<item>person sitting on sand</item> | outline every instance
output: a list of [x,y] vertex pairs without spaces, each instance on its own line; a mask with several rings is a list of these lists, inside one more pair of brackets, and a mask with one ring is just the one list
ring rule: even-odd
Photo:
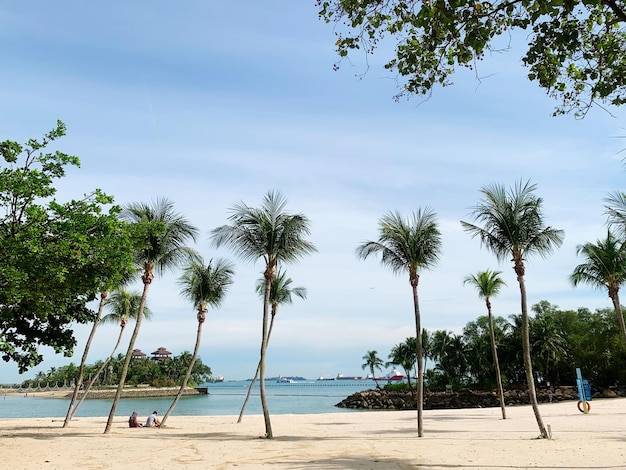
[[136,411],[133,411],[133,412],[129,419],[129,427],[133,428],[138,427],[142,427],[142,423],[141,425],[138,421],[138,415]]
[[147,423],[146,421],[145,427],[158,427],[160,426],[160,422],[157,417],[158,414],[157,411],[153,411],[153,412],[147,419]]

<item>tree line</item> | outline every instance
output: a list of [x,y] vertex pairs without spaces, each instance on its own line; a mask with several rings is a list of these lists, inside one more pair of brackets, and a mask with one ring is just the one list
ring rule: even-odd
[[[532,306],[534,316],[529,319],[531,356],[534,367],[535,381],[539,387],[576,385],[576,368],[580,368],[584,376],[592,385],[605,388],[626,385],[626,349],[622,341],[619,325],[612,309],[598,309],[593,312],[583,307],[573,310],[562,310],[545,300]],[[424,387],[431,391],[445,391],[449,385],[454,390],[466,388],[485,390],[496,389],[496,377],[492,356],[488,316],[483,315],[467,323],[460,334],[444,330],[422,331],[425,371]],[[518,388],[526,386],[520,348],[521,322],[520,315],[512,315],[507,318],[500,316],[493,317],[500,368],[500,376],[505,388]],[[415,337],[411,337],[392,347],[387,362],[378,357],[376,351],[369,351],[366,362],[368,368],[371,364],[376,368],[392,365],[401,367],[407,376],[414,377],[416,373]]]
[[[181,384],[192,360],[192,354],[186,351],[167,360],[154,360],[150,358],[136,359],[132,361],[128,371],[126,383],[130,385],[138,385],[145,384],[156,387],[173,387]],[[109,361],[98,361],[84,366],[84,378],[80,386],[83,390],[91,383],[101,386],[113,386],[118,384],[121,370],[124,360],[124,354],[118,354]],[[46,372],[38,372],[33,379],[29,379],[22,382],[21,387],[36,387],[48,384],[60,386],[74,386],[78,379],[79,366],[72,362],[65,366],[51,368]],[[198,358],[193,365],[191,376],[188,382],[187,386],[197,386],[208,381],[212,374],[211,368]],[[103,364],[107,364],[102,374],[96,374]]]

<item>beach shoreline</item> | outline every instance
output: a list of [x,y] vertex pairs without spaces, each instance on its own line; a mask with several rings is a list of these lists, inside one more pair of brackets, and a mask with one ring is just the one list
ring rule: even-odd
[[541,404],[540,409],[545,423],[551,431],[553,439],[538,439],[538,428],[531,406],[507,407],[508,419],[502,421],[499,408],[486,408],[424,411],[424,438],[417,437],[416,411],[359,411],[340,413],[271,416],[274,439],[264,439],[265,428],[262,414],[245,416],[239,425],[236,416],[170,416],[166,427],[157,429],[129,429],[126,416],[116,417],[110,434],[103,434],[106,418],[77,418],[64,430],[62,418],[0,419],[0,452],[13,469],[57,469],[74,468],[93,469],[129,467],[138,469],[159,468],[195,469],[199,468],[248,470],[270,465],[275,469],[417,469],[440,470],[455,468],[469,470],[594,468],[599,469],[623,468],[626,457],[626,398],[593,400],[590,414],[579,413],[575,402]]

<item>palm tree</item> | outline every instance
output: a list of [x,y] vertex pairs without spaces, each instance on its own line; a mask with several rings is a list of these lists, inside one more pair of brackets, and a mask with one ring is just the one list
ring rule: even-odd
[[512,260],[520,289],[522,324],[522,348],[530,401],[538,424],[541,438],[549,438],[538,407],[530,353],[529,326],[526,289],[525,284],[525,260],[531,255],[535,254],[545,258],[557,247],[561,246],[564,235],[563,231],[545,225],[542,210],[543,199],[534,194],[536,186],[528,181],[524,183],[520,181],[508,192],[502,185],[496,184],[481,189],[483,198],[472,211],[474,221],[482,223],[484,227],[461,221],[462,227],[474,237],[478,237],[483,245],[493,252],[500,261]]
[[[565,362],[569,356],[568,351],[568,342],[566,337],[566,333],[555,315],[548,313],[544,313],[535,315],[530,324],[531,352],[537,364],[537,372],[543,377],[544,381],[550,382],[556,384],[560,383],[558,374],[559,366]],[[568,361],[568,365],[572,363]]]
[[416,360],[416,348],[414,342],[414,338],[407,338],[407,341],[398,344],[392,347],[391,351],[388,357],[391,360],[385,363],[385,367],[388,367],[392,365],[396,365],[402,367],[407,377],[408,387],[412,391],[411,382],[411,376]]
[[366,241],[357,248],[356,253],[359,258],[365,259],[372,255],[381,255],[381,263],[397,274],[408,272],[410,285],[412,289],[416,330],[416,352],[418,371],[417,424],[419,437],[423,437],[423,386],[422,331],[417,287],[418,287],[420,270],[432,267],[438,261],[441,250],[441,235],[436,219],[435,213],[428,209],[423,210],[419,209],[406,220],[397,212],[389,212],[379,220],[379,241]]
[[90,348],[92,342],[98,327],[101,321],[102,313],[109,292],[106,290],[101,292],[98,310],[84,349],[83,354],[81,358],[81,362],[73,393],[71,398],[63,425],[63,429],[67,427],[75,412],[75,408],[73,412],[72,410],[75,402],[78,396],[83,380],[85,366]]
[[617,228],[622,236],[622,238],[626,237],[626,193],[618,191],[610,194],[604,199],[607,204],[605,207],[608,218],[609,226]]
[[241,202],[233,207],[229,219],[232,225],[224,225],[213,230],[211,237],[215,246],[227,245],[234,249],[243,260],[254,261],[261,257],[265,263],[263,275],[265,284],[263,308],[262,337],[260,352],[260,393],[266,432],[265,437],[269,439],[273,438],[270,417],[265,394],[265,361],[268,337],[268,323],[270,312],[270,301],[271,287],[279,263],[294,263],[303,257],[316,251],[314,245],[303,237],[310,234],[310,224],[308,218],[301,214],[291,214],[285,211],[287,199],[276,191],[270,191],[264,196],[261,208],[252,208]]
[[[92,341],[101,322],[103,310],[109,294],[108,289],[101,292],[98,310],[84,349],[79,370],[74,389],[67,411],[63,426],[64,428],[68,426],[70,421],[83,400],[81,400],[74,408],[74,404],[78,396],[83,380],[85,366]],[[136,273],[132,266],[128,266],[128,269],[124,269],[113,279],[109,288],[113,285],[122,286],[130,282]]]
[[619,290],[626,280],[626,242],[620,240],[608,229],[606,239],[595,242],[577,246],[577,255],[583,255],[585,262],[577,266],[569,279],[574,286],[585,283],[595,288],[606,288],[613,305],[624,342],[626,345],[626,327],[619,297]]
[[495,371],[497,385],[502,415],[502,419],[506,419],[506,412],[504,394],[501,377],[500,367],[498,358],[496,341],[493,322],[491,298],[499,293],[501,287],[507,285],[500,276],[503,272],[486,270],[481,271],[474,275],[468,275],[464,280],[464,284],[469,284],[474,286],[478,293],[479,298],[484,299],[488,314],[490,339]]
[[179,283],[182,288],[182,296],[191,301],[197,310],[197,317],[198,323],[195,346],[191,360],[178,392],[172,403],[161,421],[161,426],[164,426],[167,420],[183,393],[190,377],[197,358],[200,344],[203,324],[206,321],[207,306],[218,307],[222,303],[229,287],[233,283],[234,267],[230,262],[220,259],[214,261],[210,260],[206,266],[201,258],[190,263],[185,269]]
[[[278,306],[282,304],[291,304],[293,301],[292,295],[298,296],[302,299],[306,299],[307,291],[305,287],[291,287],[292,279],[287,277],[285,272],[279,270],[275,278],[273,279],[270,292],[271,316],[268,332],[267,342],[269,342],[273,328]],[[241,422],[243,415],[251,394],[254,385],[259,375],[261,365],[260,360],[254,376],[251,381],[243,404],[239,415],[237,423]],[[265,281],[263,278],[258,280],[256,287],[256,292],[262,297],[264,297],[265,291]]]
[[[93,385],[112,359],[121,341],[123,333],[127,324],[128,320],[136,317],[141,299],[141,292],[131,292],[120,290],[112,293],[106,302],[104,307],[108,307],[112,311],[98,322],[102,324],[113,323],[119,323],[120,329],[115,345],[111,353],[105,361],[100,366],[89,382],[81,398],[68,416],[70,421],[88,395]],[[146,304],[144,307],[144,318],[148,320],[151,318],[152,312]]]
[[370,350],[361,358],[365,361],[362,365],[362,370],[369,369],[370,373],[376,384],[376,388],[380,388],[376,376],[375,369],[381,370],[384,363],[380,357],[379,358],[376,350]]
[[122,213],[122,218],[133,225],[135,229],[136,250],[135,255],[136,262],[143,270],[142,278],[143,290],[134,328],[127,350],[125,360],[120,373],[119,382],[104,432],[109,433],[114,418],[117,405],[121,396],[128,370],[135,342],[138,335],[143,317],[148,291],[156,273],[160,274],[179,265],[184,261],[191,259],[197,256],[193,250],[184,244],[189,240],[195,240],[198,230],[183,216],[175,212],[173,203],[164,198],[157,200],[154,204],[136,203],[128,205]]

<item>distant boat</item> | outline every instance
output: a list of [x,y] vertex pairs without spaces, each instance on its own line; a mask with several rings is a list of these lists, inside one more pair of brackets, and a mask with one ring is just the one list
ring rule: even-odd
[[334,381],[335,379],[335,377],[331,377],[321,376],[316,380],[321,381]]
[[376,381],[389,381],[387,382],[396,381],[402,381],[405,379],[405,375],[396,369],[393,369],[392,371],[385,376],[381,377],[372,377],[370,376],[369,378]]
[[222,375],[218,375],[220,376],[208,378],[210,379],[207,381],[210,383],[219,383],[224,382],[224,376]]
[[276,383],[294,383],[296,382],[292,379],[287,377],[280,376],[276,379]]
[[364,378],[360,376],[345,376],[341,373],[340,373],[336,375],[336,380],[364,380]]

